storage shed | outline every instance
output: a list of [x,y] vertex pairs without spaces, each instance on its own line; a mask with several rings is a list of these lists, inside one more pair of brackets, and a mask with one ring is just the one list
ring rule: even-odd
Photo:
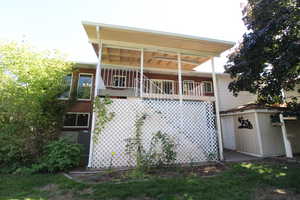
[[[249,104],[235,109],[233,109],[221,112],[221,119],[223,136],[224,148],[259,157],[266,157],[284,155],[286,154],[284,138],[281,125],[280,123],[272,123],[271,116],[280,112],[279,108],[269,107],[253,104]],[[299,148],[300,140],[300,125],[299,121],[285,121],[287,136],[287,141],[292,148],[293,153],[300,153],[300,146]]]

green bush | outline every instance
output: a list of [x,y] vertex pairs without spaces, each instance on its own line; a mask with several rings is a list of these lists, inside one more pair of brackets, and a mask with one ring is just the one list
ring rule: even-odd
[[54,172],[65,171],[79,166],[81,160],[82,146],[79,144],[75,144],[67,142],[66,140],[60,139],[60,140],[49,143],[45,148],[44,153],[40,161],[39,165],[34,165],[31,167],[35,169],[35,171],[49,172],[53,173]]
[[10,43],[0,42],[0,173],[14,171],[18,168],[26,167],[30,167],[33,163],[37,163],[42,154],[44,147],[51,141],[58,140],[63,120],[64,113],[73,101],[62,101],[57,98],[65,91],[65,76],[73,72],[73,63],[67,62],[64,57],[57,52],[48,51],[46,52],[41,52],[25,44]]

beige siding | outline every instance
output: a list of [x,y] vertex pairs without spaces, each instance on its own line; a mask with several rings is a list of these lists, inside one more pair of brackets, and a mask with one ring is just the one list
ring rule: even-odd
[[292,146],[293,153],[300,153],[300,122],[298,121],[285,121],[287,130],[288,138],[289,139]]
[[[234,118],[235,129],[236,139],[236,147],[237,151],[253,154],[258,155],[260,155],[260,150],[257,131],[257,126],[255,122],[255,117],[254,113],[248,113],[250,114],[245,114],[235,115]],[[240,124],[238,120],[239,117],[243,117],[244,119],[248,119],[251,123],[253,125],[253,129],[242,129],[238,128]]]
[[229,83],[233,80],[227,75],[218,75],[217,80],[218,86],[218,90],[220,101],[220,110],[223,111],[238,107],[239,106],[255,102],[256,98],[256,95],[251,94],[248,92],[240,92],[238,96],[236,97],[235,98],[229,90],[228,91],[228,87]]
[[272,125],[270,118],[271,113],[258,113],[258,117],[259,125],[261,133],[262,142],[263,156],[267,156],[284,155],[285,153],[284,145],[282,136],[281,127],[275,126]]
[[295,90],[293,91],[285,91],[285,94],[288,102],[289,101],[294,97],[297,97],[298,98],[298,102],[300,102],[300,93],[297,91],[300,90],[300,84],[298,84],[295,88]]

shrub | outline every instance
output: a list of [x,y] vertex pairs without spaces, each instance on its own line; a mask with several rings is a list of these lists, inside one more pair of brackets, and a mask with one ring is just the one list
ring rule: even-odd
[[65,76],[71,73],[73,64],[65,61],[63,57],[56,52],[40,52],[24,44],[6,43],[1,42],[0,45],[0,171],[5,168],[12,169],[30,166],[38,161],[41,156],[44,146],[50,142],[58,139],[65,111],[70,104],[70,101],[61,101],[57,98],[65,91]]
[[59,139],[61,140],[50,142],[45,148],[44,153],[38,165],[33,165],[32,168],[35,168],[35,171],[51,172],[52,173],[54,172],[65,171],[73,168],[79,166],[81,159],[82,146],[80,144],[76,144],[70,143],[63,139]]

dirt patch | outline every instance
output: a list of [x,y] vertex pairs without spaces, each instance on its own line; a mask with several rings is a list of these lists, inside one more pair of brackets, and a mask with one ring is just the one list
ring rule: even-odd
[[93,194],[93,192],[94,192],[92,188],[86,188],[79,192],[80,195],[84,195]]
[[144,173],[138,172],[134,169],[122,170],[105,170],[95,173],[73,173],[67,174],[73,179],[80,182],[96,184],[98,183],[111,182],[124,182],[148,179],[157,177],[168,178],[177,177],[200,176],[213,176],[225,170],[226,169],[225,165],[219,164],[212,164],[197,166],[189,167],[191,166],[181,166],[161,168],[155,168],[148,170]]
[[73,192],[66,192],[64,193],[60,193],[52,195],[47,199],[51,200],[71,200],[75,199],[75,196]]
[[278,188],[261,188],[257,190],[255,194],[255,200],[299,200],[300,198],[300,194],[295,194],[295,193],[284,189]]
[[50,192],[56,192],[58,189],[58,185],[54,184],[49,184],[44,186],[38,189],[41,191]]
[[[66,191],[59,189],[59,186],[55,184],[49,184],[42,187],[38,188],[40,191],[47,192],[49,200],[73,200],[76,195],[71,191]],[[80,192],[86,193],[84,194],[89,194],[90,191],[88,190],[89,188],[88,188]],[[92,190],[91,192],[93,192]]]

